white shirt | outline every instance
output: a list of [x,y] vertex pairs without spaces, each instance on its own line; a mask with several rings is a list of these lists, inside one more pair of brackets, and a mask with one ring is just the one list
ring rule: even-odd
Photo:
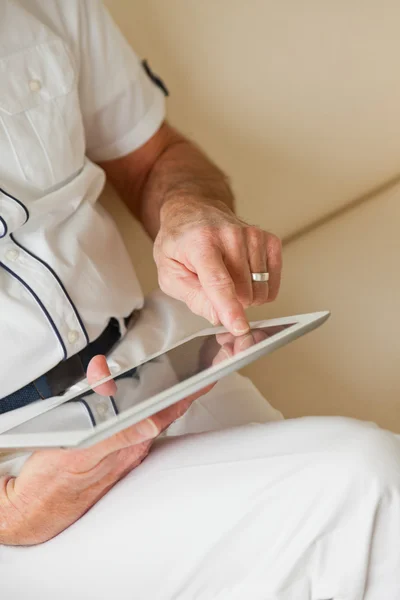
[[0,353],[0,398],[5,397],[45,373],[62,360],[76,353],[100,335],[112,316],[122,320],[143,303],[142,293],[129,258],[116,227],[110,217],[96,202],[104,184],[104,172],[93,163],[122,156],[141,146],[158,130],[165,116],[164,95],[145,73],[138,58],[123,38],[99,0],[3,0],[0,4]]
[[[160,355],[181,340],[205,328],[209,330],[209,324],[201,318],[193,314],[183,303],[168,297],[157,289],[146,298],[146,302],[138,320],[108,358],[108,363],[112,373],[117,373],[142,363],[150,356],[159,356],[159,362],[156,369],[139,368],[140,382],[119,380],[115,402],[122,411],[127,399],[131,405],[143,385],[149,395],[161,385],[170,386],[176,382],[176,375],[166,359]],[[169,427],[165,435],[179,435],[238,426],[243,423],[282,420],[282,416],[242,377],[235,373],[220,381],[213,390],[196,401],[185,415]],[[22,408],[0,415],[0,436],[4,432],[34,433],[47,430],[52,432],[88,429],[105,418],[115,415],[110,399],[106,397],[91,396],[86,398],[86,404],[80,401],[63,403],[66,397],[55,397],[30,404]],[[18,475],[28,457],[28,451],[22,454],[0,450],[0,475]],[[70,391],[79,395],[84,387],[84,382],[78,382]]]
[[[140,63],[98,0],[0,0],[0,189],[0,283],[0,399],[46,372],[66,356],[71,356],[100,334],[112,316],[122,320],[135,308],[143,306],[143,297],[132,266],[114,223],[96,202],[104,183],[104,172],[93,163],[127,154],[140,146],[158,130],[165,116],[164,96],[146,75]],[[201,318],[194,315],[182,304],[157,291],[147,299],[138,322],[114,351],[108,361],[111,371],[116,373],[141,362],[150,355],[160,354],[181,339],[208,325]],[[259,394],[253,405],[238,376],[232,376],[199,401],[168,431],[171,436],[183,431],[203,431],[208,429],[232,426],[248,420],[256,421],[281,417]],[[108,399],[90,398],[91,416],[82,402],[60,404],[64,399],[55,397],[0,415],[0,434],[17,426],[32,431],[45,429],[56,431],[91,427],[113,409]],[[7,473],[17,475],[29,454],[15,458],[14,453],[0,451],[0,476]],[[172,384],[177,379],[164,359],[159,363],[154,383]],[[78,394],[85,383],[80,382],[70,390]],[[149,383],[141,369],[141,386]],[[130,403],[133,388],[128,389]],[[236,393],[238,403],[231,404]]]

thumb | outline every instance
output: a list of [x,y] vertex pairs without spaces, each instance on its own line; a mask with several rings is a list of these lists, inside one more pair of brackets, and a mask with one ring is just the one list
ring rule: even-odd
[[111,375],[105,356],[101,355],[98,355],[92,358],[88,366],[87,373],[87,378],[89,385],[91,385],[94,391],[100,395],[105,396],[110,396],[116,393],[117,389],[115,381],[111,380],[98,386],[94,387],[96,383]]
[[[79,451],[85,456],[86,460],[85,466],[88,470],[98,464],[103,458],[120,450],[154,439],[160,432],[159,428],[152,418],[148,418],[143,421],[129,427],[94,445]],[[96,383],[109,376],[110,372],[106,359],[103,355],[97,355],[90,361],[87,371],[87,378],[94,391],[99,394],[105,396],[110,396],[116,393],[117,389],[115,381],[111,380],[96,386]]]

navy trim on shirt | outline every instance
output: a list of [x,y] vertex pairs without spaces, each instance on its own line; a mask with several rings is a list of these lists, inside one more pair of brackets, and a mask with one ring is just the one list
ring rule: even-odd
[[0,188],[0,192],[1,192],[6,196],[17,203],[24,211],[26,216],[26,219],[24,224],[29,220],[30,216],[29,211],[25,205],[18,199],[7,192],[2,188]]
[[56,279],[68,300],[73,310],[83,332],[86,339],[86,344],[89,344],[89,337],[80,315],[77,309],[65,287],[61,280],[57,274],[51,266],[42,259],[34,254],[14,238],[13,234],[10,234],[10,237],[15,244],[33,258],[43,265],[53,276]]
[[7,266],[0,261],[0,266],[23,285],[26,288],[36,301],[45,315],[49,322],[62,348],[64,357],[63,360],[67,359],[67,354],[66,347],[63,340],[61,335],[56,326],[51,316],[44,305],[40,299],[31,287],[18,275]]
[[0,221],[3,225],[4,228],[4,232],[1,236],[0,234],[0,239],[6,237],[6,236],[8,232],[8,227],[6,222],[3,217],[0,216]]
[[119,411],[117,405],[113,396],[109,396],[109,398],[113,407],[115,414],[118,415],[119,413]]
[[163,93],[167,98],[169,95],[169,91],[166,85],[162,79],[157,75],[154,73],[149,64],[146,58],[141,63],[143,68],[147,75],[151,80]]
[[94,427],[97,425],[96,420],[95,420],[91,409],[88,403],[83,399],[80,399],[76,401],[84,405],[89,415],[91,422]]

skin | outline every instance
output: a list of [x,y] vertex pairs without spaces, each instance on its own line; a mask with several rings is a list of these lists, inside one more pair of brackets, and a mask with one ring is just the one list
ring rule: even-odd
[[[244,308],[275,300],[279,290],[282,266],[281,242],[276,236],[241,220],[233,212],[233,195],[226,178],[197,148],[167,124],[164,124],[156,135],[139,150],[128,156],[101,164],[119,194],[133,214],[139,219],[154,241],[154,257],[158,268],[159,284],[164,292],[186,303],[193,312],[202,316],[214,324],[221,323],[234,335],[246,333],[249,328]],[[268,271],[270,275],[269,284],[251,282],[251,273]]]
[[[223,355],[230,355],[243,347],[243,340],[234,340],[250,330],[244,309],[275,299],[279,291],[282,263],[280,241],[276,236],[244,222],[233,213],[233,196],[226,177],[202,152],[165,122],[157,133],[143,146],[127,156],[100,164],[123,200],[154,241],[154,257],[157,264],[160,288],[168,294],[186,303],[193,312],[204,317],[214,324],[221,323],[228,329],[230,337],[223,340]],[[133,426],[90,448],[82,450],[49,450],[36,452],[27,460],[18,478],[0,477],[0,544],[29,545],[42,543],[57,535],[81,517],[122,478],[145,459],[155,438],[175,420],[180,417],[207,388],[139,424]],[[88,377],[93,384],[109,374],[104,357],[95,357],[89,366]],[[268,271],[270,275],[269,284],[251,282],[251,273]],[[96,390],[100,393],[110,393],[106,386],[116,385],[110,382]],[[254,343],[250,335],[244,345]]]
[[[106,440],[86,449],[80,450],[48,450],[35,452],[25,463],[18,478],[6,477],[0,479],[1,492],[0,497],[0,543],[8,545],[33,545],[42,543],[54,537],[81,517],[124,476],[139,465],[149,453],[152,444],[159,434],[178,418],[185,413],[195,399],[209,390],[212,386],[177,403],[154,416],[124,430]],[[92,385],[110,374],[105,357],[97,356],[91,362],[88,368],[88,380]],[[97,393],[107,395],[115,393],[115,383],[111,381],[94,388]]]

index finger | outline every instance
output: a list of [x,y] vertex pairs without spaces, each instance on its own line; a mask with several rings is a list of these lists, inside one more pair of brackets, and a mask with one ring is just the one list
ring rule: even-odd
[[192,253],[190,257],[192,264],[196,271],[198,278],[203,289],[216,311],[220,321],[229,331],[235,335],[241,335],[249,331],[249,325],[242,305],[238,300],[234,282],[231,277],[224,263],[221,250],[216,246],[209,246],[205,249],[198,249],[194,244]]

